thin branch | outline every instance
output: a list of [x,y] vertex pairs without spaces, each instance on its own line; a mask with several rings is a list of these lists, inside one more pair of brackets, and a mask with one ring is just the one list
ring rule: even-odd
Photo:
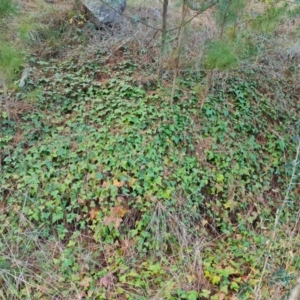
[[[217,2],[214,2],[212,3],[206,7],[204,7],[206,8],[202,10],[197,12],[195,15],[185,22],[183,26],[186,26],[188,24],[195,18],[210,8],[217,4]],[[167,31],[170,32],[180,29],[181,25],[176,27],[175,27]]]
[[286,190],[285,196],[281,206],[277,211],[275,219],[274,224],[273,230],[271,238],[268,242],[269,242],[267,249],[267,254],[264,263],[262,272],[259,283],[259,288],[261,287],[264,274],[267,268],[268,263],[270,258],[269,254],[270,254],[277,235],[277,227],[282,213],[288,201],[290,193],[294,184],[294,180],[296,176],[296,172],[298,164],[300,163],[299,159],[300,153],[300,140],[299,140],[294,161],[293,162],[293,169],[289,184]]

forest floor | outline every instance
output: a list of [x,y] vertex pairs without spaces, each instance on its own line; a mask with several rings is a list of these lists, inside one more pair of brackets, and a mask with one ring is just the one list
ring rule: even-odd
[[[162,85],[157,83],[160,37],[156,27],[160,27],[160,2],[145,3],[129,2],[122,25],[114,31],[96,30],[86,19],[81,7],[68,0],[50,4],[41,1],[23,0],[23,14],[9,18],[11,27],[2,24],[11,40],[21,37],[26,53],[25,61],[16,76],[8,85],[8,107],[1,101],[0,163],[0,298],[5,299],[213,299],[287,299],[299,274],[300,256],[299,154],[300,150],[300,86],[299,81],[300,47],[298,42],[299,16],[282,20],[274,33],[257,35],[251,40],[259,51],[250,59],[241,59],[239,64],[230,70],[212,72],[212,80],[204,99],[208,71],[205,66],[207,42],[217,34],[218,28],[210,11],[194,19],[186,29],[184,44],[179,65],[173,39],[168,42]],[[168,28],[180,23],[180,8],[171,2]],[[178,65],[179,72],[172,98],[173,77]],[[24,87],[19,86],[22,73],[26,75]]]

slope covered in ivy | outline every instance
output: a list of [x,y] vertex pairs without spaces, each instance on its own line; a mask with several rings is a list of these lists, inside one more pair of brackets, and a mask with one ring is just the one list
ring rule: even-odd
[[[96,54],[94,60],[80,65],[76,58],[49,62],[35,61],[35,76],[26,88],[16,94],[19,103],[30,98],[32,103],[13,120],[8,120],[4,112],[1,119],[2,131],[0,143],[1,159],[1,172],[0,181],[2,200],[1,205],[0,247],[1,285],[5,285],[16,298],[31,295],[32,299],[49,299],[55,295],[67,300],[83,294],[89,299],[226,299],[251,299],[258,284],[262,284],[265,297],[270,293],[269,287],[276,283],[282,290],[282,296],[286,295],[295,271],[300,268],[299,245],[298,218],[295,213],[299,208],[299,190],[290,187],[288,200],[285,196],[291,179],[298,181],[295,159],[299,129],[299,117],[296,113],[283,111],[259,92],[261,86],[253,79],[246,81],[244,76],[233,75],[219,86],[215,85],[201,111],[197,87],[200,75],[186,72],[182,76],[171,106],[168,91],[157,87],[146,89],[135,80],[138,66],[129,59],[112,66],[99,64],[100,58]],[[267,265],[268,278],[262,282],[261,275],[264,271],[264,257],[270,254],[267,246],[274,231],[274,222],[283,202],[289,200],[281,216],[275,242],[271,250],[280,254]],[[13,248],[18,249],[13,262],[11,255]],[[21,276],[24,280],[16,283]]]

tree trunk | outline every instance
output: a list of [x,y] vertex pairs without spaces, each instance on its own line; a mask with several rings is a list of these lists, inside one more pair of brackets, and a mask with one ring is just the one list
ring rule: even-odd
[[166,46],[167,28],[167,16],[168,4],[168,0],[164,0],[163,5],[163,10],[162,29],[161,47],[160,52],[159,66],[158,81],[161,86],[163,74],[163,67],[165,51]]
[[184,24],[187,11],[186,0],[183,0],[182,7],[182,11],[181,22],[179,30],[178,38],[177,53],[176,52],[177,55],[175,63],[175,67],[174,74],[172,89],[171,96],[171,105],[173,102],[173,100],[176,87],[176,83],[179,71],[180,61],[181,49],[182,47],[183,33],[185,25]]

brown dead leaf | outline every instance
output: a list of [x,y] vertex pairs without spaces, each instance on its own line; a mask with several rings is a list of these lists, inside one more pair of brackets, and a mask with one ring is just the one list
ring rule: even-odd
[[78,198],[77,202],[79,203],[77,204],[84,204],[84,200],[82,198]]
[[135,178],[131,178],[128,184],[130,188],[131,187],[132,187],[136,181],[136,179]]
[[113,181],[113,185],[119,188],[123,186],[124,186],[124,182],[121,182],[116,179]]
[[119,227],[122,221],[122,219],[114,216],[107,216],[109,217],[105,217],[103,221],[103,224],[107,226],[111,225],[112,224],[114,225],[116,229]]
[[218,298],[218,300],[224,300],[226,297],[225,293],[219,292],[214,296],[217,296]]
[[112,213],[112,215],[118,217],[122,218],[128,211],[129,210],[121,206],[117,206],[115,207],[114,207],[111,209]]
[[85,288],[88,288],[89,287],[92,280],[92,278],[85,276],[82,280],[78,282],[79,285]]
[[206,224],[208,224],[208,221],[204,219],[202,219],[201,222],[204,227]]
[[37,286],[37,289],[44,294],[46,293],[48,289],[46,288],[48,287],[42,286]]
[[103,187],[107,189],[109,188],[110,184],[109,182],[105,181],[102,183],[102,187]]
[[86,295],[85,292],[81,292],[76,295],[76,299],[80,300],[85,299]]
[[99,211],[94,208],[92,208],[89,212],[90,219],[93,220],[96,218]]
[[100,281],[100,285],[106,288],[108,288],[113,282],[113,278],[110,274],[108,275],[107,275],[101,278]]
[[92,298],[94,291],[90,290],[88,291],[87,292],[87,296],[91,298]]

